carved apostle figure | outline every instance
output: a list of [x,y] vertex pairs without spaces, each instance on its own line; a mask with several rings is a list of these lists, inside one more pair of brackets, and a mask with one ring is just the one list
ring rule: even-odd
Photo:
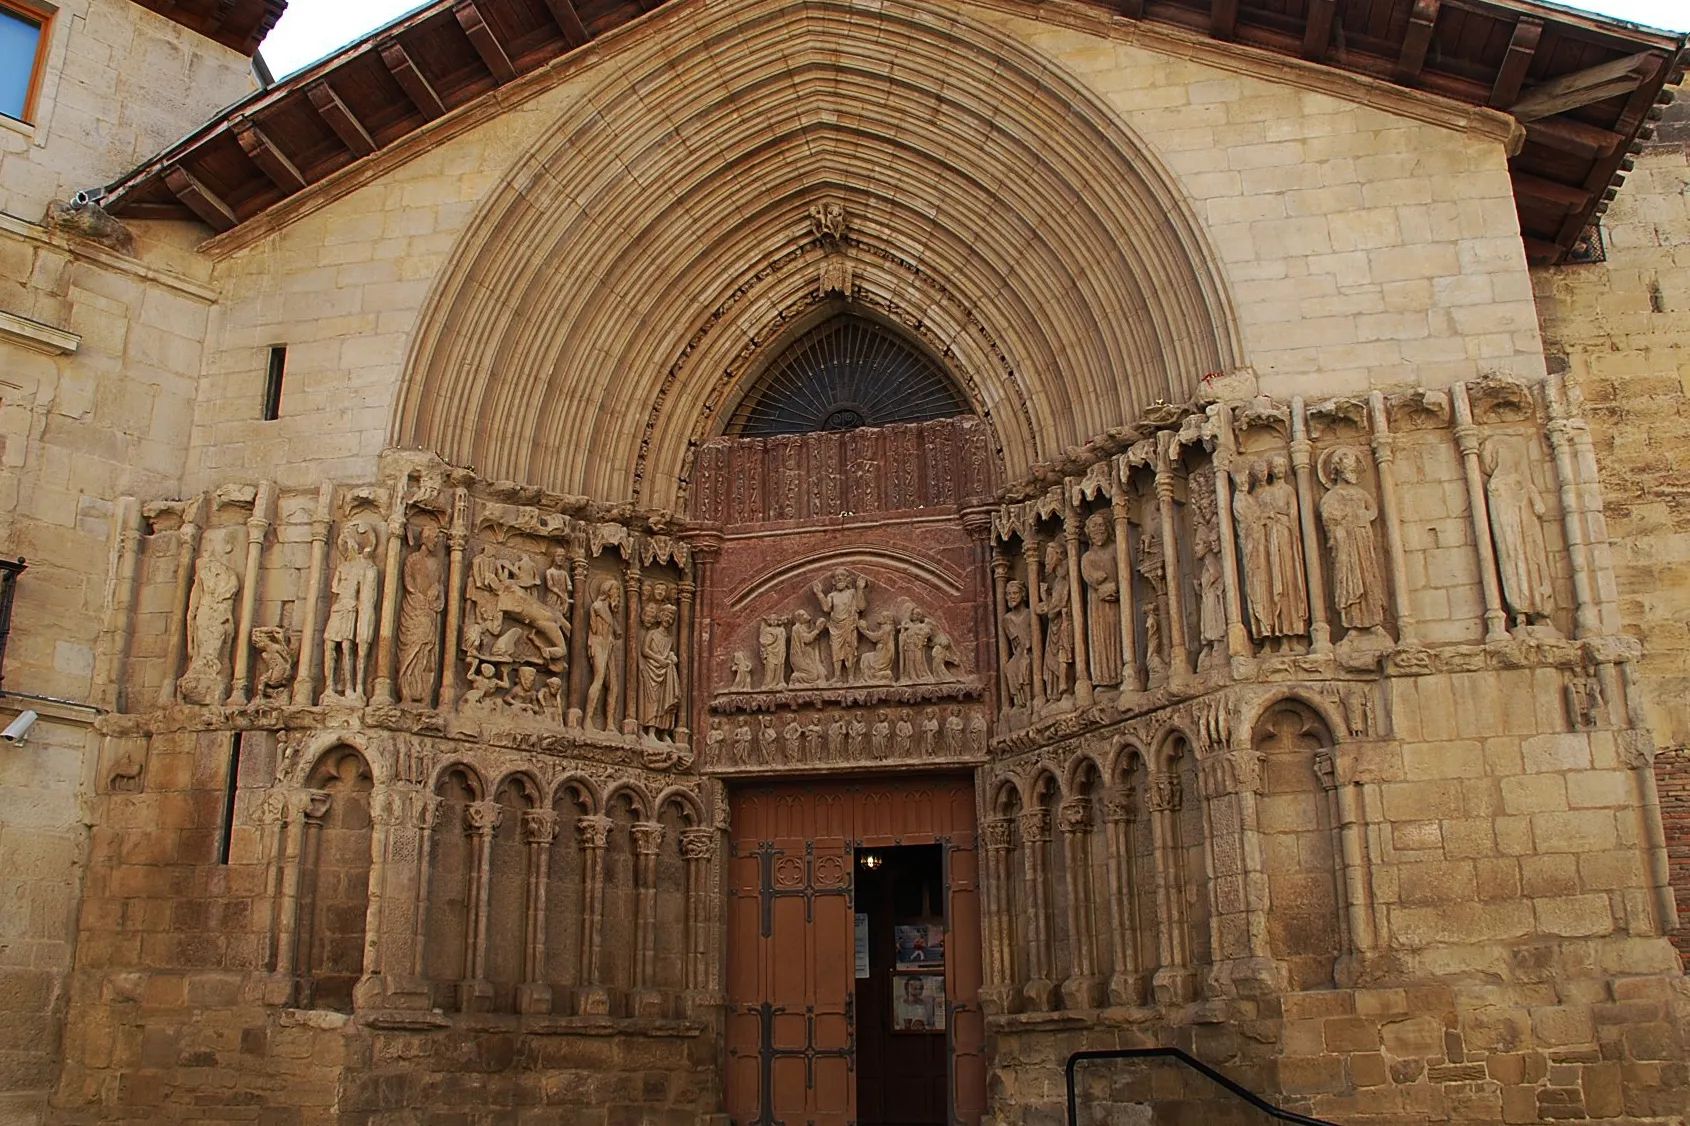
[[1523,448],[1513,441],[1493,438],[1485,443],[1480,457],[1488,477],[1486,490],[1491,528],[1504,599],[1518,631],[1549,615],[1552,605],[1552,580],[1541,522],[1547,508],[1528,475]]
[[862,761],[866,756],[867,746],[868,726],[861,713],[852,713],[847,728],[847,756],[850,761]]
[[782,748],[783,760],[788,763],[800,762],[801,753],[802,725],[795,715],[788,722],[782,730]]
[[907,759],[913,756],[915,729],[909,718],[907,713],[900,712],[894,727],[893,738],[893,744],[894,754],[901,759]]
[[892,732],[889,710],[883,710],[876,712],[876,721],[871,728],[869,737],[871,758],[882,759],[887,756]]
[[779,736],[772,717],[768,715],[761,715],[760,720],[760,726],[758,736],[761,760],[764,765],[774,765],[778,759],[778,742]]
[[1031,690],[1032,672],[1031,653],[1032,629],[1031,612],[1026,606],[1026,587],[1019,580],[1010,580],[1005,587],[1005,609],[1001,622],[1007,641],[1009,654],[1005,664],[1011,707],[1024,708],[1028,706]]
[[541,715],[556,724],[562,724],[564,720],[564,681],[558,677],[550,677],[545,682],[539,693],[538,705]]
[[517,668],[514,681],[510,686],[504,699],[504,704],[516,713],[527,715],[538,714],[539,694],[540,689],[536,669],[531,666],[524,665]]
[[551,607],[560,623],[569,623],[573,600],[573,593],[569,554],[567,548],[553,548],[551,555],[551,567],[545,572],[546,604]]
[[1046,579],[1038,611],[1046,619],[1044,650],[1045,695],[1048,701],[1056,702],[1072,690],[1071,672],[1074,655],[1066,549],[1062,539],[1054,538],[1047,547],[1045,558]]
[[613,579],[605,578],[599,583],[596,595],[589,609],[588,642],[588,655],[591,668],[591,678],[587,694],[584,721],[589,728],[610,730],[621,683],[617,662],[617,653],[622,634],[620,607],[621,593],[619,584]]
[[896,643],[896,625],[889,612],[882,612],[875,618],[873,627],[866,623],[859,623],[858,628],[864,638],[872,643],[874,648],[860,655],[860,679],[865,684],[888,684],[892,682]]
[[1086,519],[1084,527],[1089,547],[1081,554],[1080,569],[1086,592],[1086,622],[1090,676],[1097,684],[1119,683],[1123,665],[1121,652],[1119,570],[1113,539],[1113,527],[1110,513],[1096,512]]
[[821,761],[821,752],[823,729],[817,717],[813,717],[802,727],[805,761],[813,764]]
[[934,634],[933,624],[919,607],[911,607],[905,620],[898,628],[898,679],[903,683],[927,683],[933,678],[928,663],[927,648]]
[[925,710],[920,728],[921,734],[921,753],[924,758],[934,758],[938,752],[939,738],[942,724],[936,708],[929,707]]
[[1202,488],[1203,482],[1195,482],[1190,492],[1190,503],[1193,514],[1192,526],[1193,552],[1198,561],[1197,596],[1199,637],[1204,645],[1198,659],[1198,668],[1206,668],[1225,658],[1228,629],[1225,586],[1216,498],[1212,483]]
[[867,609],[867,579],[842,568],[831,575],[832,589],[825,589],[819,581],[812,588],[827,618],[833,678],[839,684],[849,683],[857,665],[858,633],[861,616]]
[[793,688],[818,686],[826,680],[827,671],[818,646],[818,640],[826,627],[822,621],[813,619],[806,611],[801,609],[794,612],[789,641],[790,673],[787,681]]
[[218,534],[209,538],[206,550],[197,563],[187,611],[188,666],[179,683],[180,696],[185,702],[209,705],[222,704],[229,691],[229,650],[235,627],[233,602],[240,586],[240,577],[231,565],[235,546],[232,536]]
[[1269,458],[1266,481],[1257,494],[1263,530],[1272,604],[1272,637],[1283,639],[1306,634],[1308,626],[1308,604],[1296,491],[1289,481],[1289,461],[1283,454]]
[[640,645],[639,721],[647,736],[656,739],[668,739],[676,725],[679,696],[678,657],[675,651],[674,627],[676,619],[676,607],[666,603],[658,606],[647,605],[642,616],[644,632]]
[[946,719],[942,746],[944,753],[953,756],[960,755],[964,752],[965,724],[962,708],[952,706]]
[[1325,532],[1332,569],[1332,595],[1342,625],[1353,630],[1378,631],[1385,617],[1385,582],[1379,561],[1373,526],[1379,512],[1373,499],[1358,483],[1362,463],[1357,450],[1339,446],[1322,459],[1319,476],[1328,489],[1317,506]]
[[1258,493],[1267,474],[1266,460],[1254,459],[1238,476],[1233,498],[1234,524],[1239,543],[1245,599],[1250,619],[1250,632],[1258,641],[1271,635],[1273,623],[1273,603],[1270,572],[1267,561],[1266,536]]
[[835,712],[830,715],[826,730],[826,740],[828,761],[835,762],[845,761],[846,751],[847,722],[843,713]]
[[770,614],[760,620],[758,627],[758,645],[763,671],[761,689],[766,690],[778,690],[786,687],[787,636],[784,615]]
[[439,615],[444,606],[441,560],[438,555],[440,531],[437,525],[427,524],[420,531],[416,550],[404,561],[403,588],[398,625],[398,684],[401,700],[408,704],[427,706],[431,699],[439,668]]
[[749,766],[751,762],[752,732],[747,721],[743,717],[735,727],[732,737],[733,743],[733,754],[735,763],[740,766]]
[[347,524],[337,542],[340,558],[331,581],[332,600],[324,633],[325,692],[346,700],[362,701],[370,649],[377,629],[376,608],[380,584],[380,572],[373,559],[376,537],[370,529],[360,524]]

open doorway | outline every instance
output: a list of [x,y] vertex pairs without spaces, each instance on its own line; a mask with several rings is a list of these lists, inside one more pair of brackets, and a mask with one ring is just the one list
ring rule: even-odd
[[855,1004],[857,1049],[858,1121],[864,1126],[940,1126],[948,1121],[948,1011],[946,992],[947,899],[942,848],[936,844],[861,849],[856,855],[856,937]]

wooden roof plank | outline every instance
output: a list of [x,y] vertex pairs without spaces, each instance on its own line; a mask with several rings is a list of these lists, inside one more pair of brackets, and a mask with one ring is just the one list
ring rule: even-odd
[[563,34],[570,50],[583,45],[590,40],[590,36],[572,0],[545,0],[546,6]]
[[1508,108],[1521,122],[1547,117],[1635,90],[1656,75],[1663,61],[1657,53],[1645,51],[1564,75],[1534,87]]
[[375,152],[378,147],[362,124],[324,79],[306,87],[306,94],[318,113],[345,145],[350,150],[357,156],[366,156]]
[[1301,50],[1302,57],[1315,62],[1324,62],[1331,47],[1333,29],[1337,0],[1310,0],[1307,20]]
[[1517,196],[1524,196],[1552,208],[1557,208],[1563,211],[1570,211],[1582,208],[1590,202],[1591,193],[1580,188],[1522,173],[1517,172],[1512,174],[1513,187]]
[[275,185],[285,193],[298,192],[309,183],[297,166],[281,150],[256,122],[244,117],[237,117],[231,124],[232,131],[244,151]]
[[445,114],[446,108],[443,101],[402,45],[396,39],[379,44],[379,52],[388,69],[414,106],[425,118],[431,121]]
[[216,231],[221,232],[231,229],[239,223],[239,219],[233,210],[209,188],[190,172],[177,163],[166,168],[164,174],[165,183],[180,202]]
[[1210,15],[1210,34],[1216,38],[1226,40],[1236,37],[1239,12],[1239,0],[1212,0]]
[[1503,108],[1517,101],[1526,76],[1540,42],[1544,27],[1543,21],[1522,16],[1516,23],[1503,61],[1500,67],[1487,104],[1494,108]]
[[1610,155],[1617,149],[1624,138],[1621,134],[1563,117],[1555,117],[1535,120],[1526,123],[1527,137],[1529,141],[1583,158],[1592,160]]
[[1427,50],[1431,42],[1440,8],[1440,0],[1415,0],[1393,75],[1397,80],[1411,84],[1416,81],[1424,68]]
[[477,4],[476,0],[459,0],[452,8],[457,21],[479,56],[497,81],[501,83],[512,81],[516,76],[516,70],[503,46],[499,42]]

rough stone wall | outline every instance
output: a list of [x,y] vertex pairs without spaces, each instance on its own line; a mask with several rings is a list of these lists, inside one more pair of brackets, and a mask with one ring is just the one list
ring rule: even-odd
[[257,84],[249,59],[128,0],[64,0],[54,17],[33,122],[27,125],[0,119],[0,212],[39,221],[49,201],[109,183],[253,89]]

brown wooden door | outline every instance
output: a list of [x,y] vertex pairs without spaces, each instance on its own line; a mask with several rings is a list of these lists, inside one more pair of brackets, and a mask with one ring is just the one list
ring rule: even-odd
[[946,980],[951,1094],[949,1119],[960,1126],[977,1126],[985,1103],[984,1024],[977,997],[981,979],[980,917],[973,786],[966,776],[752,783],[733,791],[727,989],[727,1106],[735,1126],[850,1126],[856,1119],[853,874],[856,849],[934,843],[945,845],[948,910]]

